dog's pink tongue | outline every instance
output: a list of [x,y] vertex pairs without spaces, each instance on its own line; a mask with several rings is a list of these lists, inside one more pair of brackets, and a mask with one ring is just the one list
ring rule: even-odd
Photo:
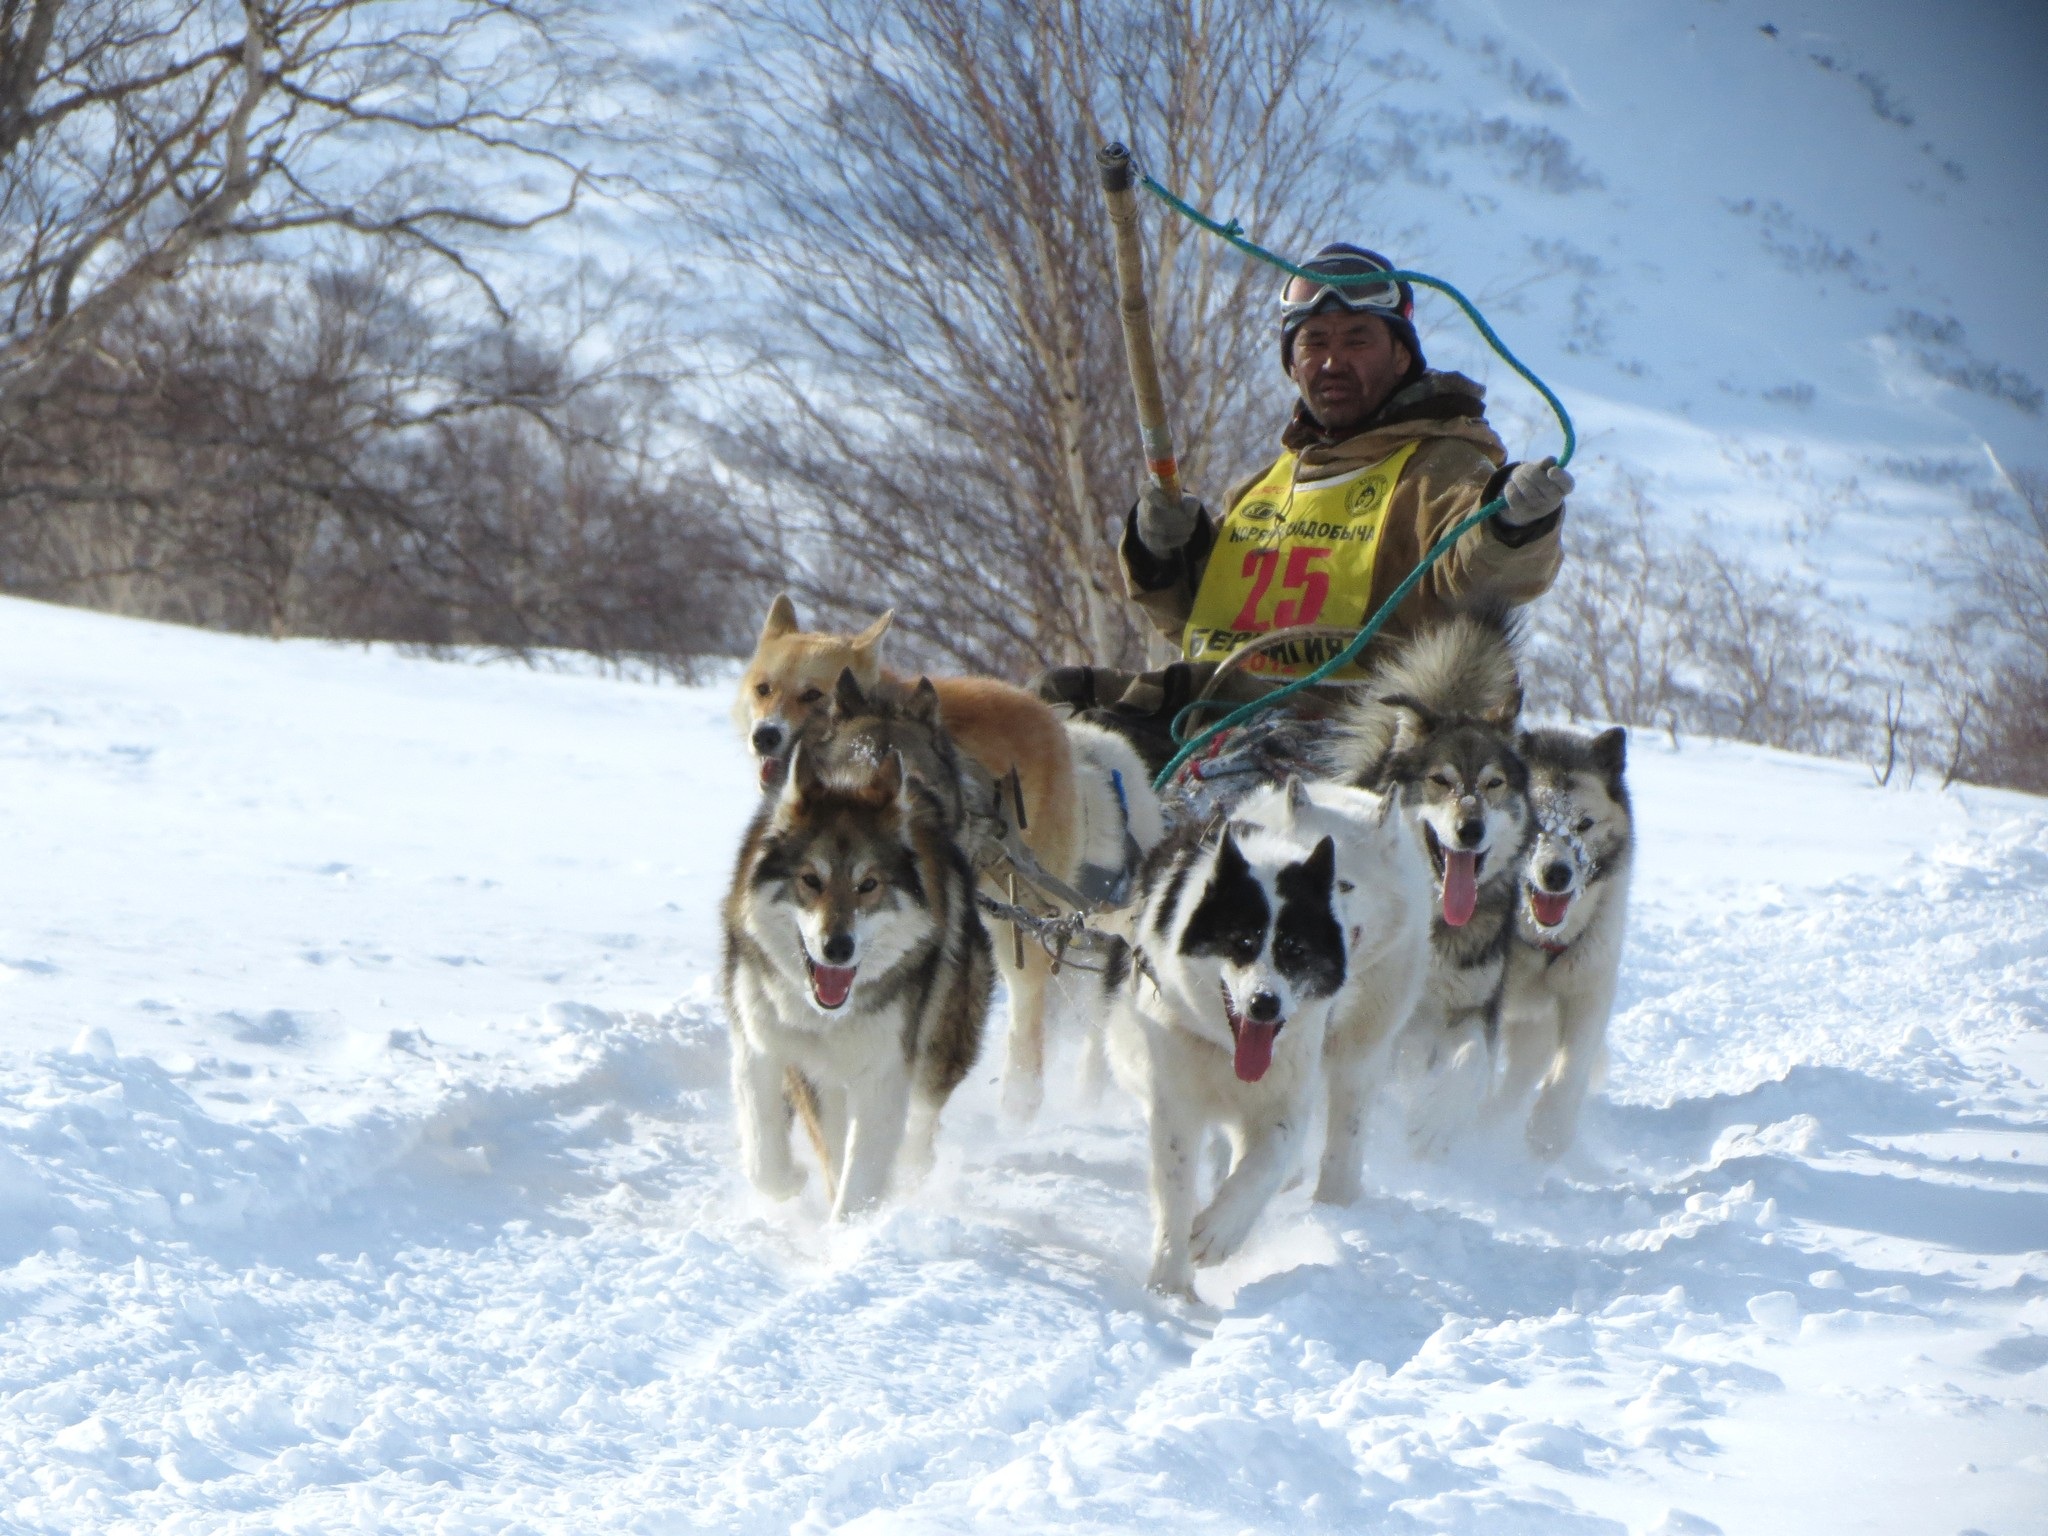
[[845,1004],[854,981],[856,968],[815,965],[811,968],[814,994],[819,1004],[826,1009],[833,1009]]
[[1236,1026],[1234,1066],[1236,1075],[1243,1082],[1258,1082],[1270,1068],[1277,1035],[1281,1026],[1278,1022],[1262,1023],[1239,1019]]
[[1567,913],[1572,897],[1569,893],[1557,894],[1534,892],[1531,898],[1531,904],[1538,923],[1547,928],[1553,928],[1562,923]]
[[1477,899],[1476,878],[1477,854],[1466,851],[1446,851],[1442,909],[1444,921],[1450,926],[1460,927],[1468,923],[1475,911]]

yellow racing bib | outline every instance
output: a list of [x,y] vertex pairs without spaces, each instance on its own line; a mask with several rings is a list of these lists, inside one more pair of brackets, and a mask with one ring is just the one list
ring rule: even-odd
[[[1296,485],[1298,455],[1286,453],[1225,517],[1208,560],[1183,639],[1183,653],[1190,662],[1221,662],[1248,643],[1275,630],[1314,625],[1356,632],[1366,619],[1386,508],[1405,464],[1419,444],[1411,441],[1377,464],[1330,479]],[[1248,660],[1244,671],[1287,679],[1304,675],[1340,650],[1346,639],[1334,637],[1295,640]],[[1354,663],[1335,674],[1335,680],[1356,680],[1366,674]]]

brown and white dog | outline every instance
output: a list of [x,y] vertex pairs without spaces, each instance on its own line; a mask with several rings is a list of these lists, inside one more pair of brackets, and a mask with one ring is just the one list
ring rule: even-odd
[[[1093,896],[1113,886],[1163,834],[1163,821],[1141,760],[1120,736],[1076,722],[1066,723],[1033,694],[994,678],[934,678],[941,724],[959,750],[999,782],[1016,770],[1027,813],[1021,839],[1045,872]],[[787,594],[775,598],[739,685],[732,718],[757,759],[764,787],[781,782],[792,746],[829,711],[843,671],[868,693],[884,682],[908,686],[882,664],[883,642],[894,615],[886,613],[855,635],[803,631]],[[1021,967],[1008,940],[994,946],[1011,997],[1011,1022],[1004,1079],[1004,1106],[1014,1117],[1028,1120],[1042,1102],[1048,957],[1036,942],[1026,942]]]

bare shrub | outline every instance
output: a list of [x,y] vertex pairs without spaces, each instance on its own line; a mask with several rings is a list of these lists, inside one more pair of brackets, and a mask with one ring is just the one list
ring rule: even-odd
[[1695,634],[1690,591],[1679,581],[1668,554],[1652,530],[1652,511],[1638,482],[1627,481],[1619,510],[1575,503],[1571,512],[1568,558],[1558,583],[1534,611],[1529,678],[1533,704],[1575,720],[1590,719],[1676,728],[1682,714],[1689,720],[1694,700],[1684,672]]
[[1864,669],[1869,659],[1855,638],[1827,620],[1827,597],[1819,585],[1768,572],[1697,540],[1685,545],[1676,561],[1678,581],[1688,590],[1688,669],[1694,679],[1693,730],[1818,755],[1859,756],[1870,739],[1874,705],[1883,687]]
[[1941,725],[1952,743],[1949,775],[1975,782],[2048,793],[2048,473],[2025,469],[2009,476],[2004,491],[1973,497],[1970,517],[1950,531],[1949,563],[1963,581],[1953,617],[1920,658],[1941,709]]
[[1598,720],[1754,742],[1800,752],[1857,756],[1875,743],[1882,752],[1881,702],[1886,685],[1874,673],[1880,659],[1829,618],[1822,588],[1727,554],[1699,538],[1674,537],[1657,529],[1655,510],[1638,484],[1626,483],[1621,507],[1573,506],[1567,561],[1555,589],[1533,609],[1527,682],[1533,707],[1577,720]]
[[254,273],[189,280],[142,299],[104,328],[99,348],[56,373],[0,454],[0,585],[19,592],[218,628],[528,650],[555,646],[674,662],[742,644],[749,604],[720,565],[716,494],[676,471],[663,389],[612,363],[593,371],[574,364],[574,340],[486,322],[456,326],[426,303],[415,262],[397,262],[300,278]]
[[[1090,5],[1012,0],[721,0],[734,57],[711,115],[725,194],[703,210],[746,293],[732,336],[746,362],[719,447],[745,491],[752,558],[828,613],[849,618],[893,603],[924,652],[970,668],[1007,673],[1080,657],[1107,664],[1143,661],[1144,628],[1124,598],[1107,529],[1132,501],[1141,465],[1115,313],[1112,263],[1094,156],[1107,139],[1127,138],[1145,167],[1206,205],[1227,208],[1284,250],[1344,227],[1343,179],[1325,174],[1345,120],[1337,109],[1344,44],[1319,0],[1112,0]],[[1270,275],[1184,222],[1148,216],[1148,267],[1170,403],[1190,485],[1214,495],[1271,429],[1275,378]]]

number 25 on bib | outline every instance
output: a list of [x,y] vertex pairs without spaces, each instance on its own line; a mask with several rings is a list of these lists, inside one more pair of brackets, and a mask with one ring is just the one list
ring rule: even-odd
[[[1416,443],[1407,444],[1376,465],[1323,481],[1295,484],[1296,455],[1284,455],[1226,516],[1208,560],[1183,639],[1183,653],[1190,662],[1221,662],[1252,641],[1278,630],[1315,625],[1353,633],[1365,622],[1388,500]],[[1342,648],[1348,635],[1293,640],[1250,659],[1245,670],[1284,679],[1305,675]],[[1354,664],[1335,675],[1347,681],[1363,675]]]

